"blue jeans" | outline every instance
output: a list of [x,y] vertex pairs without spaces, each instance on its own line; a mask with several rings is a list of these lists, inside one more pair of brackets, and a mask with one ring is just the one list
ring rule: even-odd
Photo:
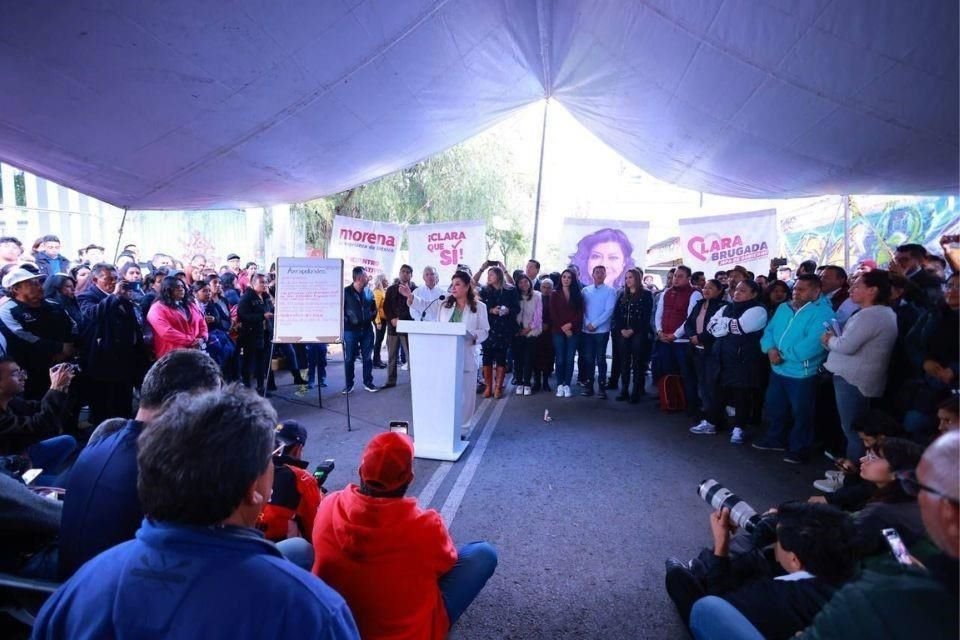
[[[592,385],[596,378],[602,384],[606,382],[607,372],[606,350],[610,332],[600,333],[582,333],[584,362],[579,366],[585,382]],[[593,377],[596,368],[597,378]]]
[[763,640],[763,636],[742,613],[727,601],[717,596],[706,596],[695,603],[691,611],[690,620],[690,632],[696,640]]
[[680,374],[684,390],[686,405],[689,412],[696,412],[700,407],[700,401],[698,397],[696,372],[688,355],[688,350],[690,346],[688,342],[676,342],[668,343],[657,341],[656,346],[660,362],[660,375]]
[[30,446],[27,450],[27,454],[31,461],[33,468],[45,470],[31,483],[37,486],[45,486],[64,487],[67,475],[65,467],[77,449],[78,445],[74,437],[67,435],[62,435],[40,441]]
[[344,330],[344,360],[345,380],[347,388],[355,384],[355,361],[358,349],[362,359],[363,384],[373,387],[373,371],[372,353],[374,334],[371,323],[366,326],[360,330]]
[[[814,420],[818,379],[816,375],[805,378],[793,378],[780,375],[771,371],[765,402],[769,423],[765,438],[766,444],[780,446],[787,444],[790,453],[807,457],[814,442]],[[792,415],[793,426],[788,435],[787,428]]]
[[496,551],[493,546],[485,542],[472,542],[458,548],[458,559],[453,568],[439,579],[439,586],[451,626],[455,623],[480,592],[497,567],[498,559]]
[[859,460],[864,454],[865,450],[862,442],[857,435],[853,427],[853,423],[870,409],[870,399],[862,395],[858,388],[844,380],[840,375],[834,375],[833,380],[837,407],[842,429],[846,439],[846,458],[852,461]]
[[319,344],[307,344],[306,349],[308,362],[307,366],[308,372],[308,385],[312,385],[318,381],[325,382],[326,376],[326,371],[328,346],[325,342]]
[[570,385],[573,374],[574,359],[579,341],[580,334],[574,334],[569,337],[562,333],[554,333],[553,338],[555,355],[556,369],[557,385]]

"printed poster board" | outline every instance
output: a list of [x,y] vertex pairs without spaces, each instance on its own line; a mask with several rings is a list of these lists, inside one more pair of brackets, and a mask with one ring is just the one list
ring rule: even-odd
[[343,320],[343,260],[339,259],[280,257],[277,261],[274,330],[273,342],[278,343],[341,343]]

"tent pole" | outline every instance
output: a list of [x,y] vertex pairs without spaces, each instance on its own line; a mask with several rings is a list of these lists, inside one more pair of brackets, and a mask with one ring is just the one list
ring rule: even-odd
[[128,208],[125,207],[123,211],[121,222],[118,233],[114,256],[114,264],[116,263],[118,256],[126,219],[128,211]]
[[535,211],[534,224],[532,242],[531,258],[535,259],[537,252],[537,241],[539,221],[544,158],[546,128],[547,126],[547,118],[549,102],[549,97],[545,101],[543,118],[541,142],[539,161],[537,189],[536,188]]
[[849,274],[850,266],[850,210],[849,195],[844,195],[842,198],[844,217],[843,235],[844,241],[844,268]]

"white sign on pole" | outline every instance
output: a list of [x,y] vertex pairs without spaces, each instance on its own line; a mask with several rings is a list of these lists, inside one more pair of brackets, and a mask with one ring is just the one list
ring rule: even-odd
[[579,268],[581,284],[593,284],[591,274],[594,267],[601,265],[606,269],[606,284],[615,288],[622,287],[626,271],[635,267],[644,268],[649,230],[649,221],[634,221],[567,218],[564,220],[563,239],[563,247],[570,264],[574,264]]
[[344,260],[344,286],[350,282],[352,269],[358,266],[363,266],[372,279],[382,273],[391,278],[396,273],[398,252],[401,245],[403,229],[399,224],[372,221],[342,216],[335,216],[328,256]]
[[419,282],[425,266],[437,267],[440,283],[445,286],[453,275],[458,264],[465,263],[476,269],[485,259],[486,244],[485,240],[486,224],[482,221],[459,221],[445,223],[414,225],[407,228],[407,236],[410,262],[414,270],[414,278]]
[[343,261],[338,259],[280,257],[277,261],[277,270],[273,343],[333,343],[341,341],[343,321]]
[[739,265],[756,274],[767,274],[771,257],[776,254],[778,243],[778,233],[776,209],[694,218],[679,218],[681,252],[683,264],[695,271],[702,271],[711,279],[717,271],[730,269]]

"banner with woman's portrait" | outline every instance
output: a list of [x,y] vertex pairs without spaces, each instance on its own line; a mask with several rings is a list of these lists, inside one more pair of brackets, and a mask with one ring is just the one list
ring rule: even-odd
[[592,284],[591,274],[595,266],[602,265],[606,271],[606,284],[616,288],[622,287],[626,271],[634,267],[644,268],[649,232],[649,221],[636,221],[566,218],[564,222],[563,247],[568,263],[576,266],[579,270],[581,284]]

